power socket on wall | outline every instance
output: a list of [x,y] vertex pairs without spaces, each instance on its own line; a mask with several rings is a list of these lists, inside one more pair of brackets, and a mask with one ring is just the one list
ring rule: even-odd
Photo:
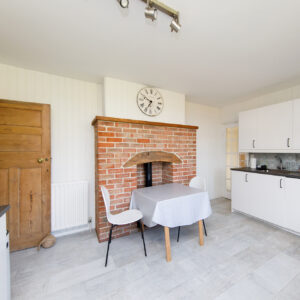
[[88,224],[90,232],[92,229],[92,217],[89,217],[88,220]]

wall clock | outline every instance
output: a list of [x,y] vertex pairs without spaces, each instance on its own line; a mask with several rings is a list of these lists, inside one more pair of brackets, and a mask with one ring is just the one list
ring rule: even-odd
[[159,115],[162,111],[164,106],[164,102],[162,97],[160,93],[157,89],[150,87],[145,87],[140,90],[137,95],[137,104],[140,110],[145,114],[149,116],[155,116]]

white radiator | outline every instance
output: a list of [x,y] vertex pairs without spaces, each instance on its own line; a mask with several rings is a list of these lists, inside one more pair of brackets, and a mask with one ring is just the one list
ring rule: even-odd
[[81,182],[61,183],[51,184],[51,226],[52,232],[71,229],[72,228],[88,224],[88,181],[79,181]]

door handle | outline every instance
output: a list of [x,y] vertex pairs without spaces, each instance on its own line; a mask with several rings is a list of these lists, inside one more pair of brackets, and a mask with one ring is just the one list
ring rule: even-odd
[[39,158],[38,160],[37,158],[37,162],[41,164],[42,162],[43,164],[44,160],[43,158]]
[[287,141],[287,147],[290,148],[290,138],[288,138]]
[[253,139],[252,144],[253,148],[255,148],[255,139]]
[[282,180],[283,180],[281,177],[280,182],[280,188],[282,189],[283,188],[282,184]]
[[246,174],[245,177],[245,182],[248,182],[248,174]]

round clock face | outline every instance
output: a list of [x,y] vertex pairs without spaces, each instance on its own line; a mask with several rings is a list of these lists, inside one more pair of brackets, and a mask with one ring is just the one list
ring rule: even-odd
[[145,114],[149,116],[156,116],[160,114],[162,112],[164,104],[163,99],[161,95],[157,89],[149,87],[145,87],[138,92],[137,97],[137,104],[140,110]]

